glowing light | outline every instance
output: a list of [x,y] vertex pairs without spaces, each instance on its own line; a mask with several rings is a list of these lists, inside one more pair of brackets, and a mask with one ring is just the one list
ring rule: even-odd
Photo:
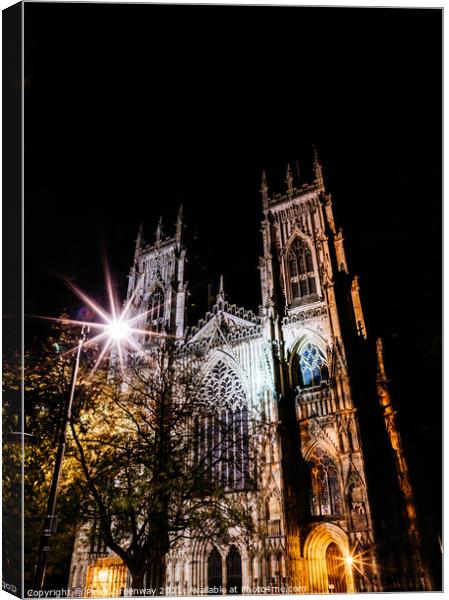
[[347,570],[353,569],[358,572],[360,576],[364,579],[368,579],[366,572],[371,572],[372,567],[372,563],[369,556],[373,549],[363,551],[356,553],[357,548],[355,546],[350,552],[343,557],[341,557],[341,564],[345,566]]
[[132,330],[130,326],[129,326],[127,322],[117,321],[112,321],[106,328],[106,333],[112,338],[117,341],[125,339],[130,334]]
[[106,583],[108,579],[108,570],[103,568],[104,569],[99,569],[97,574],[98,580],[101,583]]
[[[124,369],[124,349],[132,349],[139,352],[143,350],[140,340],[146,337],[174,337],[164,333],[142,328],[145,324],[145,317],[148,313],[153,312],[155,307],[147,311],[136,313],[134,306],[134,301],[142,285],[142,277],[137,282],[135,288],[121,310],[119,301],[114,292],[111,278],[106,260],[104,262],[106,286],[110,307],[109,311],[103,308],[73,283],[66,280],[66,284],[83,302],[87,306],[82,310],[78,311],[79,316],[83,317],[85,315],[91,318],[98,318],[103,322],[96,322],[92,320],[74,320],[65,318],[37,317],[44,319],[59,322],[65,325],[76,325],[84,327],[96,333],[85,342],[83,346],[98,345],[100,349],[98,357],[93,369],[94,372],[108,352],[115,351],[122,373]],[[66,352],[76,352],[77,346]]]

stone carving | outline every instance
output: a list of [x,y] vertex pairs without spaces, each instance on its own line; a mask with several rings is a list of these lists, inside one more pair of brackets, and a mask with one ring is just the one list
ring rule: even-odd
[[283,318],[282,325],[288,325],[296,323],[304,323],[304,322],[315,318],[319,318],[323,317],[327,315],[327,309],[325,305],[319,306],[312,309],[307,310],[297,313],[289,315]]

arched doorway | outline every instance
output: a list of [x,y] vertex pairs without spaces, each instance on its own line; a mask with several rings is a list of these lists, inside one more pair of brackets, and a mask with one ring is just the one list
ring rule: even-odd
[[350,592],[355,592],[353,570],[350,564],[344,559],[350,555],[348,539],[346,533],[339,527],[330,523],[321,523],[313,528],[306,539],[304,545],[304,554],[308,572],[309,586],[308,593]]
[[216,548],[214,548],[209,556],[208,561],[208,580],[209,594],[213,595],[217,595],[222,593],[222,559],[220,554]]
[[333,542],[328,545],[326,552],[326,562],[328,582],[328,588],[330,593],[347,593],[345,562],[342,554],[338,546]]
[[242,567],[241,558],[240,554],[235,546],[231,546],[231,547],[226,560],[227,574],[227,594],[241,594],[242,590]]

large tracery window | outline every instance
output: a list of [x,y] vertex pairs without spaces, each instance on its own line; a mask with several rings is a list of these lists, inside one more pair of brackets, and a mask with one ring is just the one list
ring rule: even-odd
[[313,453],[308,463],[311,480],[311,509],[312,515],[319,516],[338,514],[342,513],[342,503],[339,483],[339,479],[336,467],[333,461],[325,451],[317,447]]
[[207,409],[205,415],[198,417],[196,421],[198,446],[195,453],[197,462],[203,466],[205,478],[210,480],[228,490],[237,490],[245,488],[249,482],[249,451],[248,412],[244,390],[240,380],[233,370],[222,361],[218,361],[205,378],[203,386],[203,397]]
[[326,359],[322,351],[316,346],[308,342],[299,354],[299,366],[301,378],[301,384],[303,388],[317,386],[324,380],[328,379],[328,372]]
[[165,295],[162,289],[158,285],[149,297],[148,302],[148,323],[152,326],[157,328],[162,325],[163,321],[164,314],[165,300]]
[[307,244],[299,239],[296,239],[291,246],[288,255],[288,264],[290,285],[292,300],[298,300],[316,294],[316,283],[313,263],[311,251]]

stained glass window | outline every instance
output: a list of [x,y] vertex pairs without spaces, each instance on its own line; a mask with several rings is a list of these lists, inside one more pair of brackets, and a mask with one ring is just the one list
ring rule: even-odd
[[328,379],[328,373],[325,356],[321,350],[315,345],[308,343],[301,352],[299,358],[299,363],[302,387],[310,387],[319,385],[324,380]]
[[314,516],[322,516],[334,514],[340,514],[342,511],[342,505],[338,473],[335,464],[328,454],[317,446],[308,464],[311,478],[311,511]]
[[298,239],[296,239],[290,248],[288,259],[289,274],[292,300],[302,299],[316,293],[316,283],[312,256],[311,251],[306,243]]

